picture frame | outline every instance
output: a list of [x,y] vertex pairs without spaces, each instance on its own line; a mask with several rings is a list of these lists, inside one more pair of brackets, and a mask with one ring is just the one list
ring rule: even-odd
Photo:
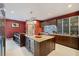
[[14,28],[18,28],[19,27],[19,23],[12,23],[12,27]]

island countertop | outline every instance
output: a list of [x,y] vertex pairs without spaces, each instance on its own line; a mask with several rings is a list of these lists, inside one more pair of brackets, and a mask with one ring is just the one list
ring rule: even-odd
[[35,37],[37,35],[30,36],[24,35],[27,37],[31,38],[36,41],[39,42],[40,42],[51,39],[55,37],[55,36],[44,35],[40,35],[41,37],[40,38],[38,37],[39,38]]

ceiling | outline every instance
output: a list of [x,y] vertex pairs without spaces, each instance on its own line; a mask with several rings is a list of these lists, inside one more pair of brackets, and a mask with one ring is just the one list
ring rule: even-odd
[[[59,16],[62,15],[76,11],[78,11],[79,9],[79,3],[5,3],[4,6],[5,4],[6,18],[11,19],[23,21],[28,20],[32,17],[35,17],[36,19],[43,20],[53,17]],[[68,7],[68,5],[70,4],[73,6],[71,7],[72,6]]]

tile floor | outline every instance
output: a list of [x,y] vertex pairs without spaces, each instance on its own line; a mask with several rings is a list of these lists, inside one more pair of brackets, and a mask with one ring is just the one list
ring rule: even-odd
[[[17,44],[11,39],[7,39],[6,42],[6,55],[9,56],[33,56],[33,54],[28,51],[25,47],[21,47]],[[50,56],[79,56],[79,51],[78,50],[67,47],[57,44],[56,45],[56,49],[47,55]]]
[[32,55],[25,47],[21,47],[17,44],[11,39],[7,39],[9,40],[6,40],[6,56],[32,56]]

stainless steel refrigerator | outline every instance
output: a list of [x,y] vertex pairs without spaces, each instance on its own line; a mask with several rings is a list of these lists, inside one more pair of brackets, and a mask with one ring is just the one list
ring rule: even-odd
[[5,15],[4,8],[4,4],[0,3],[0,56],[4,56],[5,54]]

